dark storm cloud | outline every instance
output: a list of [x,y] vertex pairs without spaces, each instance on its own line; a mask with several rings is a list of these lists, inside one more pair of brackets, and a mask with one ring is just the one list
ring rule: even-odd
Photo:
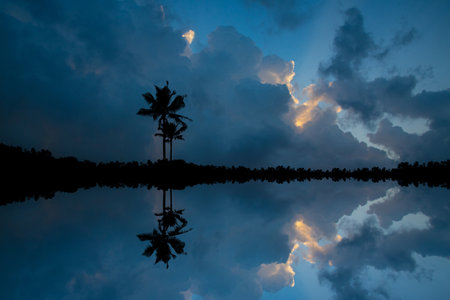
[[363,59],[368,57],[369,53],[376,48],[376,46],[370,34],[365,31],[363,17],[358,9],[354,8],[346,10],[345,14],[346,18],[344,23],[337,31],[333,43],[334,51],[334,55],[328,64],[321,64],[319,68],[319,73],[323,75],[331,75],[340,80],[351,79],[355,77],[358,73],[359,68]]
[[[329,109],[323,110],[317,108],[317,113],[313,122],[306,124],[300,135],[299,133],[295,140],[295,148],[298,155],[297,160],[300,166],[325,168],[324,169],[335,167],[345,168],[368,167],[375,162],[380,165],[388,166],[392,163],[386,157],[384,152],[378,149],[367,147],[364,143],[356,141],[356,138],[349,133],[344,133],[336,124],[336,111]],[[334,159],[330,165],[330,158]]]
[[[353,166],[360,164],[373,165],[372,159],[384,162],[382,156],[340,131],[333,123],[325,122],[334,136],[316,125],[300,134],[292,124],[294,116],[291,111],[292,99],[287,85],[293,76],[293,64],[273,55],[265,56],[252,40],[229,26],[220,26],[209,35],[208,44],[199,52],[191,54],[189,58],[181,55],[185,52],[186,41],[180,36],[184,33],[171,28],[160,6],[152,2],[115,2],[108,6],[104,1],[94,0],[87,7],[84,2],[45,2],[41,7],[30,1],[10,2],[2,7],[0,34],[7,43],[1,50],[1,62],[7,72],[0,73],[1,111],[1,123],[0,136],[3,142],[27,147],[48,148],[57,156],[74,155],[82,159],[103,160],[154,160],[161,157],[161,140],[152,136],[157,126],[149,119],[136,116],[136,111],[146,103],[140,95],[146,91],[154,93],[153,84],[161,85],[168,79],[170,86],[180,94],[187,94],[186,107],[180,112],[194,119],[185,135],[185,141],[174,143],[174,157],[200,163],[227,164],[240,164],[258,167],[277,164],[292,164],[311,167],[324,167],[337,161],[340,167],[351,161]],[[345,153],[354,153],[355,157],[346,156]],[[313,130],[323,133],[315,136]]]
[[418,38],[419,34],[416,28],[413,27],[406,30],[405,29],[397,31],[393,38],[392,38],[391,42],[388,46],[384,47],[378,47],[378,53],[374,53],[374,57],[380,60],[385,59],[391,52],[396,51],[403,47],[408,45]]
[[[185,45],[178,32],[163,26],[159,8],[154,5],[138,6],[132,3],[109,5],[102,1],[90,1],[87,10],[84,2],[46,2],[43,9],[31,3],[12,2],[5,5],[1,15],[2,40],[7,41],[1,51],[1,62],[7,71],[1,74],[0,90],[2,95],[1,110],[2,118],[1,135],[2,141],[27,147],[48,148],[58,155],[76,155],[82,158],[95,159],[129,159],[146,156],[142,148],[129,147],[137,141],[144,144],[143,136],[137,134],[136,128],[142,127],[138,118],[127,118],[138,110],[138,102],[129,100],[142,93],[142,81],[154,81],[155,73],[168,78],[166,68],[176,64],[181,75],[185,59],[179,56]],[[115,150],[105,153],[105,147]],[[154,47],[154,42],[158,42],[158,47]]]

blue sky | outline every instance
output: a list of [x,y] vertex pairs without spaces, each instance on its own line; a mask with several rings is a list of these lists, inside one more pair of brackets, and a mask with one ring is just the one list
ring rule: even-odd
[[[1,37],[5,42],[0,52],[2,71],[0,85],[0,141],[25,147],[46,148],[58,156],[70,155],[93,160],[154,160],[161,157],[161,141],[153,135],[157,126],[152,120],[136,116],[136,111],[145,104],[141,94],[147,91],[154,92],[153,84],[162,85],[168,80],[171,88],[188,95],[183,113],[193,119],[183,141],[174,145],[175,157],[198,163],[239,164],[255,167],[280,164],[307,167],[329,168],[333,167],[392,166],[401,161],[447,160],[450,153],[449,135],[450,95],[448,82],[450,63],[447,58],[450,48],[450,9],[447,1],[272,1],[265,0],[219,1],[77,1],[4,1],[0,1]],[[190,30],[195,34],[190,44],[182,35]]]

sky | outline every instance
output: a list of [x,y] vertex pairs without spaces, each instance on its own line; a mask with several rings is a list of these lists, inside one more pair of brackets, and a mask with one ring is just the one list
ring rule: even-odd
[[162,157],[161,137],[154,137],[158,125],[151,119],[135,115],[139,108],[147,106],[141,94],[154,91],[154,85],[162,86],[166,83],[180,95],[186,95],[186,107],[179,112],[192,119],[182,141],[174,142],[174,157],[201,164],[230,164],[262,167],[279,164],[313,168],[394,166],[400,161],[442,161],[450,157],[450,84],[448,80],[450,73],[450,4],[446,1],[301,1],[292,0],[172,1],[121,0],[56,1],[0,0],[0,36],[3,42],[0,51],[0,141],[9,145],[49,149],[55,156],[70,156],[97,161],[122,160],[155,160]]

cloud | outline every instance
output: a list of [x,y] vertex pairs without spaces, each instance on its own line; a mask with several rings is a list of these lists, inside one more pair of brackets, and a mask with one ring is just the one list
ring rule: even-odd
[[[320,77],[318,83],[310,86],[308,94],[310,99],[304,103],[305,106],[298,116],[299,124],[304,124],[314,119],[312,112],[316,111],[319,100],[344,111],[347,121],[352,119],[357,123],[361,123],[372,131],[367,137],[371,143],[389,151],[401,160],[445,160],[450,153],[448,120],[444,115],[448,116],[450,107],[450,95],[449,90],[415,92],[418,80],[414,75],[399,75],[390,77],[366,78],[360,69],[361,65],[370,57],[376,55],[376,50],[380,48],[365,29],[363,17],[358,9],[352,8],[346,11],[344,24],[338,29],[333,43],[334,53],[328,63],[322,63],[319,67],[319,73]],[[393,126],[394,119],[427,120],[429,128],[417,128],[418,133],[410,132],[406,133],[400,122]],[[414,28],[395,36],[392,49],[407,45],[416,38],[417,32]]]
[[405,31],[401,31],[397,32],[393,39],[393,45],[398,47],[401,46],[405,46],[409,44],[413,41],[418,38],[418,32],[415,28],[411,28]]
[[294,30],[303,24],[304,21],[306,20],[316,4],[313,3],[313,1],[283,0],[279,1],[273,0],[245,0],[246,3],[254,3],[259,5],[265,8],[267,12],[273,19],[278,28],[284,30]]
[[176,30],[170,26],[170,16],[163,16],[160,5],[153,2],[121,2],[104,9],[102,0],[95,0],[87,12],[81,3],[50,3],[45,11],[28,2],[9,2],[10,9],[4,9],[0,21],[2,38],[8,43],[1,49],[0,61],[10,72],[1,74],[0,91],[2,95],[0,139],[4,142],[25,147],[48,148],[57,156],[73,155],[82,159],[101,160],[154,160],[161,157],[161,140],[153,136],[156,126],[151,120],[136,116],[136,111],[145,104],[140,95],[146,91],[153,92],[153,84],[161,85],[168,79],[170,86],[180,94],[187,94],[186,108],[179,112],[193,119],[185,135],[185,141],[174,143],[174,156],[198,163],[225,164],[239,164],[256,167],[278,164],[293,164],[310,167],[328,167],[337,161],[339,166],[372,165],[376,162],[388,163],[383,156],[344,133],[335,125],[336,115],[332,112],[321,112],[315,108],[306,112],[312,116],[309,128],[296,129],[294,125],[295,119],[305,109],[304,105],[294,107],[299,101],[294,95],[295,62],[284,60],[274,54],[264,55],[251,39],[230,26],[220,26],[209,35],[207,46],[193,54],[188,46],[193,34]]
[[[389,290],[373,284],[369,286],[365,283],[364,275],[369,267],[379,270],[400,272],[421,273],[418,263],[415,258],[415,252],[425,257],[445,255],[443,251],[448,248],[448,233],[443,233],[444,228],[448,228],[448,222],[443,220],[444,212],[433,209],[438,207],[431,203],[426,206],[427,198],[442,201],[443,194],[439,191],[434,191],[432,195],[424,196],[430,190],[422,188],[419,193],[410,189],[401,190],[396,188],[387,190],[385,196],[369,201],[355,208],[350,214],[342,216],[336,223],[336,230],[341,238],[332,240],[325,241],[319,252],[313,247],[309,250],[309,254],[313,260],[321,265],[319,276],[322,283],[327,283],[336,293],[337,299],[346,299],[356,297],[363,299],[381,298],[389,298]],[[441,242],[432,242],[435,238]],[[318,235],[315,239],[321,239]]]
[[[137,142],[143,145],[147,143],[146,138],[137,134],[136,128],[142,128],[140,120],[126,117],[134,115],[139,107],[138,102],[128,100],[143,92],[143,82],[155,82],[155,74],[168,78],[167,69],[176,64],[178,73],[182,74],[186,60],[178,55],[186,47],[180,33],[164,26],[161,21],[160,10],[154,5],[139,6],[129,1],[124,8],[119,5],[104,5],[104,1],[94,1],[87,11],[83,3],[46,2],[47,6],[36,6],[30,2],[8,3],[14,7],[18,7],[29,14],[33,22],[23,22],[5,11],[0,15],[2,25],[1,36],[8,46],[2,47],[0,58],[2,65],[12,71],[7,74],[2,71],[0,91],[2,96],[1,109],[2,128],[0,134],[2,141],[27,147],[49,148],[57,155],[75,155],[83,159],[105,160],[110,159],[130,159],[134,157],[145,157],[145,148],[129,147]],[[124,14],[118,22],[116,17],[118,13]],[[153,47],[153,42],[158,42],[158,47]],[[104,147],[115,150],[106,152]]]
[[334,55],[329,63],[326,65],[321,64],[319,68],[319,73],[325,76],[331,75],[338,79],[350,79],[356,76],[363,59],[368,57],[369,53],[376,48],[376,46],[371,36],[365,31],[363,17],[358,9],[354,8],[350,8],[345,13],[346,18],[344,23],[337,31],[333,43],[334,51]]

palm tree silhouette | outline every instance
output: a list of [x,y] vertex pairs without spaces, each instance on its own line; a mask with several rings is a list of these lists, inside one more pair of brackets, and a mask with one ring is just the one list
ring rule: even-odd
[[[181,230],[186,227],[187,223],[187,220],[181,216],[183,214],[184,210],[184,209],[179,210],[175,210],[173,209],[172,200],[172,189],[170,189],[170,205],[169,207],[165,207],[165,192],[164,190],[163,197],[163,206],[164,208],[162,213],[155,213],[155,216],[161,217],[158,221],[159,225],[164,227],[162,228],[168,228],[173,227],[177,229]],[[190,231],[191,229],[187,230]]]
[[163,159],[166,160],[166,149],[165,145],[167,138],[166,134],[168,131],[168,119],[171,119],[178,123],[184,123],[183,119],[191,120],[188,117],[175,113],[185,106],[184,99],[187,95],[177,95],[172,101],[172,97],[176,94],[176,91],[171,91],[168,86],[170,82],[166,81],[166,85],[161,88],[155,85],[155,98],[151,93],[147,92],[142,95],[151,108],[141,108],[137,113],[138,115],[151,116],[155,121],[158,120],[158,130],[162,130],[163,146]]
[[184,229],[187,224],[187,220],[180,216],[184,210],[173,210],[172,203],[172,190],[170,190],[170,206],[166,208],[166,190],[163,190],[163,213],[155,213],[155,215],[161,217],[158,220],[158,229],[153,229],[153,233],[137,234],[138,238],[142,241],[149,241],[151,245],[148,245],[142,255],[149,257],[156,252],[155,264],[161,261],[163,261],[168,269],[169,265],[169,260],[176,257],[172,250],[177,254],[186,254],[184,251],[185,243],[176,237],[177,236],[188,232],[192,230],[191,228],[186,230]]
[[166,122],[161,128],[162,133],[156,133],[155,136],[161,136],[166,139],[165,141],[169,143],[170,147],[170,160],[172,160],[172,148],[173,140],[184,140],[182,133],[183,132],[187,129],[187,124],[181,120],[177,122]]
[[166,264],[166,268],[169,267],[168,263],[170,259],[174,258],[177,256],[172,252],[172,248],[176,254],[186,254],[184,251],[185,243],[177,238],[175,236],[188,232],[190,230],[182,230],[178,227],[173,230],[168,231],[163,228],[164,227],[158,226],[159,231],[153,228],[153,233],[139,234],[136,236],[142,241],[149,241],[150,245],[144,250],[143,255],[149,257],[156,251],[156,255],[155,264],[162,261]]

